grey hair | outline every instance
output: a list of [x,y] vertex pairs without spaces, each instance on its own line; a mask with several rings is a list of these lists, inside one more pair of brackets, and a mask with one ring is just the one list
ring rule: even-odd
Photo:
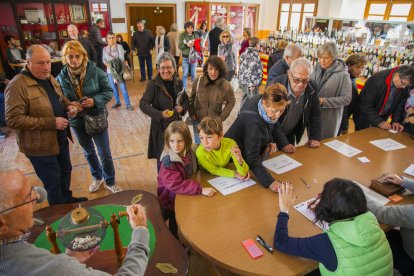
[[285,49],[284,51],[283,58],[288,57],[293,57],[297,52],[302,58],[303,54],[303,48],[301,46],[294,44],[289,44]]
[[218,17],[215,23],[215,26],[221,28],[224,24],[224,18],[222,17]]
[[72,28],[74,28],[78,30],[77,26],[73,24],[71,24],[67,26],[67,29]]
[[172,23],[170,27],[170,31],[174,32],[177,31],[178,31],[178,24],[176,23]]
[[336,59],[340,56],[339,55],[338,49],[336,43],[332,42],[326,42],[317,49],[317,55],[318,57],[322,55],[327,54]]
[[169,61],[169,59],[172,63],[174,70],[176,70],[176,64],[175,59],[171,54],[167,52],[163,52],[163,53],[159,55],[157,59],[157,63],[156,63],[159,67],[162,62]]
[[308,59],[302,57],[295,60],[290,64],[290,70],[292,71],[299,67],[303,67],[309,70],[309,74],[311,73],[312,69],[311,63],[310,63]]
[[43,49],[49,53],[49,55],[50,55],[49,51],[42,46],[40,45],[34,44],[36,45],[31,45],[27,50],[26,54],[26,58],[27,60],[31,60],[31,59],[33,55],[37,48],[39,51],[39,49]]

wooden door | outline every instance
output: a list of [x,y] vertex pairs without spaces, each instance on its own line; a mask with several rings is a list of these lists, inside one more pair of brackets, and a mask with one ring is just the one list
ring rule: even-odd
[[141,19],[145,20],[145,28],[150,30],[155,36],[155,32],[156,26],[163,26],[168,33],[171,24],[175,22],[176,15],[175,14],[175,5],[162,6],[162,5],[155,6],[139,5],[141,6],[134,5],[129,7],[129,11],[128,18],[129,16],[128,25],[128,30],[131,35],[132,27],[136,30],[136,23],[137,19]]

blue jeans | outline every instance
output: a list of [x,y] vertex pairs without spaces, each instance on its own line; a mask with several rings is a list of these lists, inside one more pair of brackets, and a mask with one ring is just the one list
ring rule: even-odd
[[72,166],[70,161],[69,146],[67,138],[60,146],[60,152],[58,155],[46,156],[27,156],[34,168],[36,174],[43,183],[47,193],[47,197],[49,205],[62,204],[68,202],[72,197],[72,192],[70,191],[71,175]]
[[[84,127],[72,127],[77,138],[84,151],[84,155],[88,162],[92,176],[97,180],[104,178],[108,186],[111,186],[115,184],[115,171],[112,157],[111,153],[109,140],[108,129],[101,133],[91,136],[87,134]],[[95,144],[98,151],[100,162],[98,159],[95,149]]]
[[152,64],[152,55],[148,55],[146,56],[138,56],[140,68],[141,78],[141,80],[145,80],[146,79],[145,68],[145,62],[147,66],[148,79],[151,80],[152,78],[153,73]]
[[198,121],[194,121],[193,119],[193,123],[194,139],[194,143],[198,145],[200,144],[200,138],[198,132],[197,128],[198,129],[199,122]]
[[[118,85],[115,83],[113,78],[111,74],[109,73],[107,73],[109,80],[109,82],[111,86],[114,93],[115,101],[115,102],[120,104],[120,100],[119,96]],[[130,105],[130,101],[128,93],[125,82],[118,82],[119,85],[124,98],[125,102],[127,106]]]
[[191,81],[193,81],[196,75],[196,62],[195,64],[191,64],[189,61],[189,58],[183,57],[182,59],[183,77],[183,85],[186,90],[187,80],[187,76],[190,69],[191,75]]

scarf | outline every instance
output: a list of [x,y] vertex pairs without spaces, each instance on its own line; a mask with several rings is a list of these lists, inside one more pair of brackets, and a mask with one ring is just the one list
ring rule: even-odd
[[[157,35],[155,40],[157,44],[155,48],[156,58],[158,58],[158,56],[164,52],[164,35],[159,36]],[[158,46],[163,46],[159,48]]]
[[74,88],[75,93],[79,100],[83,97],[82,87],[82,84],[86,74],[86,70],[88,62],[88,59],[84,58],[82,65],[77,69],[72,68],[68,65],[68,72],[69,78]]
[[273,120],[270,118],[268,116],[265,110],[261,99],[260,101],[259,99],[258,104],[258,111],[260,116],[265,122],[269,124],[273,124],[277,122],[278,119]]

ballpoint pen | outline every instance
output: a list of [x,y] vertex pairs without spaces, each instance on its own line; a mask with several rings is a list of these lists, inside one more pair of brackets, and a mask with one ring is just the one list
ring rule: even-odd
[[308,189],[312,188],[310,186],[310,184],[309,184],[301,177],[300,176],[300,180],[305,184]]
[[269,253],[273,254],[273,250],[274,251],[272,247],[259,235],[257,235],[256,240],[259,244],[263,246]]
[[310,209],[312,205],[313,205],[320,199],[321,195],[321,193],[319,193],[317,197],[312,201],[309,203],[308,204],[307,210],[308,209]]

